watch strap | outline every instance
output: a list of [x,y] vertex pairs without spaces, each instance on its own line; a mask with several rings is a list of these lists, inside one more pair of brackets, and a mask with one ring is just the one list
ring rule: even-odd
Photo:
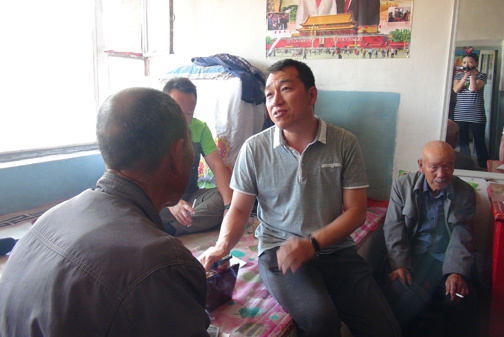
[[314,248],[315,252],[316,253],[320,252],[321,249],[319,244],[315,238],[310,234],[309,233],[308,237],[311,243]]

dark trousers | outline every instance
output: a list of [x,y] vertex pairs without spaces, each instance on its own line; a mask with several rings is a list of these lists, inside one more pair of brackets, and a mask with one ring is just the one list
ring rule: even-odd
[[459,127],[459,141],[460,151],[465,154],[471,157],[470,149],[469,144],[469,128],[472,130],[474,142],[474,145],[478,159],[479,166],[483,168],[487,168],[487,161],[489,158],[488,151],[485,142],[485,133],[486,123],[478,123],[462,122],[458,121],[456,122]]
[[192,205],[196,199],[196,205],[194,209],[196,213],[192,217],[192,225],[187,227],[178,222],[168,209],[165,206],[160,213],[166,232],[171,235],[176,236],[204,231],[219,226],[222,222],[224,210],[223,200],[217,188],[212,188],[208,189],[200,189],[190,194],[184,194],[183,199],[185,201]]
[[402,335],[399,326],[386,300],[379,287],[371,275],[371,267],[357,254],[355,246],[326,255],[320,255],[305,263],[295,273],[289,272],[284,276],[278,268],[276,252],[278,248],[265,251],[259,258],[260,275],[270,293],[289,313],[297,324],[299,336],[341,336],[340,332],[342,321],[347,325],[355,336],[393,337]]
[[412,266],[415,271],[412,275],[413,285],[407,286],[398,279],[383,290],[386,295],[401,327],[405,336],[431,337],[435,336],[472,337],[478,336],[478,310],[476,290],[472,282],[468,279],[469,294],[459,301],[452,301],[450,297],[446,295],[445,283],[446,279],[442,274],[442,263],[434,258],[427,252],[413,257]]

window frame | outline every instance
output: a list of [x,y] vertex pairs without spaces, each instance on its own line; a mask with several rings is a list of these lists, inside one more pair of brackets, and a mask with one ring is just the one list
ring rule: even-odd
[[[173,11],[173,0],[169,0],[169,13],[167,13],[170,19],[169,24],[170,29],[169,38],[169,50],[161,52],[149,52],[149,24],[147,7],[149,1],[164,1],[162,0],[142,0],[142,23],[141,27],[142,45],[142,51],[139,56],[138,53],[122,53],[107,51],[105,45],[104,36],[102,8],[102,2],[107,0],[94,0],[94,14],[92,26],[93,44],[94,82],[94,105],[97,112],[102,102],[109,96],[108,57],[124,57],[141,59],[144,63],[144,76],[150,75],[150,58],[163,53],[174,54],[173,47],[173,30],[175,17]],[[0,152],[0,163],[5,163],[55,155],[67,155],[89,151],[98,150],[98,146],[96,142],[92,142],[79,144],[70,144],[38,149],[34,148],[23,150]]]

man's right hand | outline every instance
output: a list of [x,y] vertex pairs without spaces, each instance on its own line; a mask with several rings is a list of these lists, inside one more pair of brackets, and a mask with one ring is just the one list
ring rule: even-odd
[[192,218],[190,214],[194,214],[195,212],[193,208],[192,208],[190,204],[183,200],[180,200],[177,204],[177,205],[170,207],[168,207],[169,210],[178,222],[183,225],[189,228],[192,224]]
[[213,264],[225,256],[229,254],[229,252],[225,252],[225,251],[217,247],[210,247],[200,256],[198,258],[199,262],[202,264],[206,271],[210,269]]
[[388,275],[390,282],[393,282],[397,277],[401,278],[404,282],[405,284],[410,285],[412,284],[412,280],[411,275],[408,269],[404,268],[398,268]]

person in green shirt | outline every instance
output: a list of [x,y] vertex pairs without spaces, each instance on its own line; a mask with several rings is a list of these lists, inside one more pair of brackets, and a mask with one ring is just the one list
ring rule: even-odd
[[[166,231],[174,236],[197,232],[212,228],[221,224],[223,217],[229,208],[232,196],[232,191],[229,186],[230,176],[218,151],[211,132],[206,124],[193,116],[197,101],[197,93],[195,85],[188,78],[178,77],[170,80],[165,84],[163,91],[171,96],[181,108],[189,125],[194,151],[194,158],[192,166],[189,185],[182,198],[176,206],[166,207],[160,212]],[[215,177],[217,188],[199,189],[198,184],[198,168],[200,160],[200,155],[202,155]]]

